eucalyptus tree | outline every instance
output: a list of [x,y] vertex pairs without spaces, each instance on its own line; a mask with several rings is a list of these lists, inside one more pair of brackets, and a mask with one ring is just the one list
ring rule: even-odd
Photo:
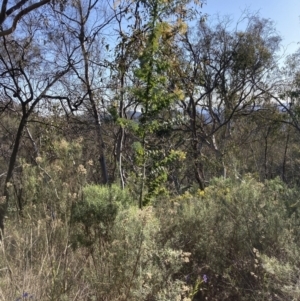
[[180,58],[176,70],[175,84],[185,93],[185,99],[177,103],[189,119],[184,128],[190,135],[191,144],[188,150],[189,156],[193,161],[195,178],[200,188],[204,189],[206,181],[204,171],[205,158],[203,154],[204,147],[209,148],[211,152],[215,154],[217,159],[223,166],[223,173],[226,177],[226,166],[223,158],[226,152],[226,146],[229,142],[233,129],[233,120],[240,115],[248,114],[267,94],[259,89],[257,85],[263,85],[275,64],[275,54],[279,47],[280,39],[271,22],[267,20],[253,16],[243,21],[244,29],[240,30],[238,25],[234,28],[227,19],[211,25],[207,22],[200,21],[195,29],[197,33],[193,35],[192,30],[188,31],[182,41],[182,48],[178,53]]
[[296,131],[300,131],[300,65],[300,48],[296,52],[287,56],[283,66],[280,71],[276,78],[275,84],[263,86],[259,86],[260,89],[266,93],[269,93],[270,97],[286,112],[285,116],[282,120],[282,122],[290,124],[298,130]]
[[[278,72],[274,73],[272,79],[264,85],[258,84],[257,88],[264,93],[267,94],[272,101],[273,106],[276,106],[278,111],[281,113],[277,119],[277,123],[281,123],[281,127],[285,130],[286,137],[284,137],[285,143],[285,148],[281,151],[283,158],[281,172],[283,181],[291,182],[290,181],[298,183],[296,168],[292,166],[296,162],[296,158],[292,163],[288,158],[288,149],[291,148],[292,155],[290,156],[297,157],[296,152],[292,151],[295,145],[299,143],[294,132],[300,132],[300,51],[299,49],[286,57],[284,62]],[[268,118],[272,120],[269,116]]]
[[59,81],[70,69],[70,61],[54,55],[52,51],[56,46],[54,42],[47,39],[44,34],[48,29],[44,26],[45,14],[41,15],[37,11],[33,11],[20,21],[21,25],[14,35],[6,36],[1,37],[0,70],[0,92],[2,99],[6,99],[9,104],[13,105],[18,115],[18,126],[17,131],[14,136],[14,140],[11,153],[8,162],[4,190],[5,201],[0,212],[0,225],[3,230],[3,219],[9,203],[9,184],[12,180],[13,174],[17,159],[21,141],[31,115],[35,112],[36,108],[49,96],[54,97],[60,89]]
[[89,1],[77,0],[65,6],[62,10],[58,8],[54,8],[55,16],[55,22],[58,22],[65,33],[64,47],[71,54],[72,68],[72,72],[60,82],[69,92],[69,97],[67,101],[69,113],[84,108],[88,113],[94,126],[95,139],[97,146],[99,158],[99,162],[102,173],[101,182],[105,184],[109,182],[109,176],[107,164],[106,144],[104,140],[103,116],[107,113],[107,103],[110,98],[108,80],[110,73],[110,69],[108,57],[110,45],[115,43],[114,31],[113,25],[117,16],[123,14],[131,4],[126,2],[118,6],[119,10],[118,13],[110,1],[104,2],[97,0]]

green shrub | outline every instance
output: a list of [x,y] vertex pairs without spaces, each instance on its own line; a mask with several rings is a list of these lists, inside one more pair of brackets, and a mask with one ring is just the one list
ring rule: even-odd
[[88,185],[83,188],[82,195],[82,199],[73,204],[71,215],[71,222],[74,234],[74,247],[78,243],[82,245],[89,246],[102,239],[107,240],[115,219],[120,208],[124,208],[130,204],[131,200],[127,191],[120,188],[116,185],[108,186]]
[[[159,240],[164,246],[191,253],[191,262],[181,270],[182,276],[189,275],[193,287],[195,288],[204,275],[209,279],[206,284],[203,280],[194,295],[195,300],[245,300],[277,300],[275,296],[279,294],[279,286],[283,284],[282,279],[278,280],[267,272],[261,259],[262,254],[266,258],[277,258],[282,264],[282,269],[289,263],[298,266],[300,262],[295,249],[295,241],[300,230],[299,223],[294,217],[296,213],[291,213],[289,204],[294,204],[294,211],[298,210],[297,200],[298,196],[278,180],[260,183],[250,177],[246,177],[243,181],[237,181],[216,179],[204,190],[193,194],[187,193],[171,201],[157,207],[157,212],[161,225],[162,230],[159,234]],[[290,280],[286,278],[286,285]],[[288,194],[290,199],[286,200]]]
[[161,248],[157,241],[158,234],[160,231],[160,225],[159,221],[155,216],[153,208],[149,206],[143,210],[132,208],[120,211],[116,218],[114,225],[111,232],[111,239],[110,243],[95,250],[91,259],[93,268],[86,271],[86,277],[89,279],[94,292],[96,300],[115,300],[146,301],[155,300],[159,301],[174,300],[180,300],[188,295],[188,287],[183,286],[185,283],[176,277],[176,275],[189,258],[189,254],[170,248]]
[[17,299],[24,291],[40,300],[102,300],[159,301],[178,300],[183,301],[216,300],[264,300],[300,300],[299,272],[300,260],[299,189],[288,187],[278,179],[261,183],[248,176],[240,181],[214,179],[204,191],[193,189],[171,200],[160,198],[142,210],[138,209],[128,192],[117,187],[91,185],[83,186],[81,182],[60,186],[59,176],[51,175],[62,204],[57,200],[53,201],[59,211],[58,217],[51,219],[46,212],[38,213],[50,200],[49,185],[35,186],[35,169],[27,165],[28,185],[34,192],[24,208],[24,219],[9,220],[0,259],[0,293],[7,300]]

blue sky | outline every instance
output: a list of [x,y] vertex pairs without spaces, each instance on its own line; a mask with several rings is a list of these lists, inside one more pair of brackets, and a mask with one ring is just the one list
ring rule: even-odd
[[206,0],[206,4],[203,5],[202,12],[212,16],[217,14],[224,15],[231,15],[236,21],[241,15],[245,8],[252,12],[258,12],[261,17],[273,20],[275,24],[276,29],[283,39],[282,44],[285,49],[286,47],[286,53],[292,53],[300,47],[300,37],[300,0],[248,0]]

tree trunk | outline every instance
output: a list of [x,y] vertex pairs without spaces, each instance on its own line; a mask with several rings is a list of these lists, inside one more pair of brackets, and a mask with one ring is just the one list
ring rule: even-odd
[[92,112],[94,120],[96,134],[96,138],[99,150],[99,160],[102,172],[102,180],[103,184],[108,184],[108,177],[106,161],[105,156],[105,145],[103,140],[102,133],[101,122],[96,103],[92,90],[90,78],[89,74],[90,68],[88,53],[85,46],[86,37],[85,34],[85,24],[86,20],[83,14],[82,3],[80,3],[79,7],[80,17],[81,19],[79,40],[80,42],[81,50],[84,62],[84,83],[86,87],[89,98],[90,104],[91,104]]
[[4,187],[4,194],[5,200],[0,205],[0,228],[3,233],[4,231],[4,219],[9,203],[9,184],[12,178],[16,162],[20,144],[22,137],[23,131],[26,126],[28,118],[28,114],[24,114],[26,115],[23,115],[19,124],[18,130],[16,136],[11,156],[10,157],[8,169]]

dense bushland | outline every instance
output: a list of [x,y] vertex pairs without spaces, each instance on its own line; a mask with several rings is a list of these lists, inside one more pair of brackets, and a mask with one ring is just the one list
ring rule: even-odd
[[75,160],[80,152],[79,142],[69,143],[63,140],[54,144],[58,159],[50,166],[42,156],[36,159],[40,165],[34,166],[22,161],[22,176],[19,180],[24,190],[26,202],[21,211],[17,205],[19,201],[11,185],[10,191],[13,201],[10,206],[5,234],[1,250],[0,285],[0,295],[3,300],[14,300],[23,295],[32,296],[32,300],[299,300],[299,235],[300,231],[299,216],[299,189],[290,188],[279,179],[259,182],[249,175],[239,179],[214,179],[204,191],[192,186],[183,194],[157,198],[142,210],[138,209],[138,199],[133,193],[116,185],[108,186],[91,185],[86,183],[87,174],[93,163],[79,164]]
[[286,57],[285,63],[280,53],[281,39],[271,20],[246,12],[235,25],[228,17],[207,18],[201,14],[202,1],[178,0],[85,1],[81,0],[29,0],[3,1],[0,16],[0,221],[1,238],[0,259],[0,300],[66,300],[101,301],[246,300],[300,300],[299,267],[300,89],[300,50]]

